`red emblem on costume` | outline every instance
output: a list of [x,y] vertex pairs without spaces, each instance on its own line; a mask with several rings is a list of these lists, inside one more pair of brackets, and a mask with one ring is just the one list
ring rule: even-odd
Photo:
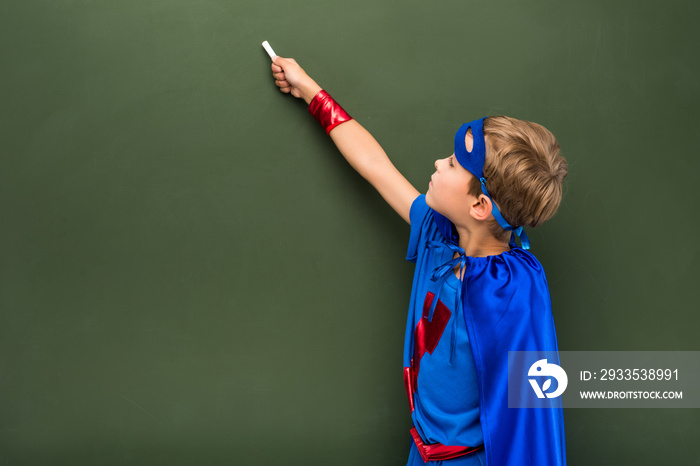
[[414,408],[413,397],[417,384],[417,379],[420,367],[420,362],[424,354],[427,352],[431,354],[437,346],[452,313],[439,299],[434,310],[432,320],[429,320],[429,313],[434,297],[433,293],[428,292],[425,299],[423,309],[423,314],[415,329],[414,340],[414,353],[411,363],[411,367],[404,368],[404,380],[410,403],[412,412]]

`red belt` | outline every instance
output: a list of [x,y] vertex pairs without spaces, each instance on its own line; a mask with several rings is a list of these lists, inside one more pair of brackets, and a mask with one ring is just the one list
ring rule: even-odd
[[446,460],[455,458],[469,454],[483,448],[483,445],[477,447],[459,446],[449,446],[438,443],[430,444],[424,444],[415,427],[411,429],[411,434],[419,452],[424,462]]

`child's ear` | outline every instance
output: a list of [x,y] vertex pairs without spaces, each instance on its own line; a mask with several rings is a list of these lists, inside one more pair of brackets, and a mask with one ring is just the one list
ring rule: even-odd
[[492,210],[492,202],[488,197],[483,194],[481,194],[477,199],[475,203],[470,207],[470,213],[473,218],[477,220],[484,220],[488,219],[491,214]]

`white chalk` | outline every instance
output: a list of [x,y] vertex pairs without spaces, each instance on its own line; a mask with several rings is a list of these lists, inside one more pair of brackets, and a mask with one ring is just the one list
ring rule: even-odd
[[267,40],[262,43],[262,45],[272,60],[274,60],[277,56],[274,51],[271,47]]

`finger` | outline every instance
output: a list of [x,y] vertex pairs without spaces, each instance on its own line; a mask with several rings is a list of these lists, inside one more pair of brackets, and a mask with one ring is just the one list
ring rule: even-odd
[[298,65],[295,59],[291,58],[286,58],[278,56],[273,60],[273,64],[274,64],[281,67],[282,68],[291,64]]
[[286,93],[290,93],[292,89],[291,87],[281,87],[280,90],[281,92]]
[[283,88],[291,88],[291,84],[285,80],[276,80],[275,83],[278,87]]
[[277,80],[285,80],[285,73],[283,72],[276,72],[278,73],[273,73],[273,77]]
[[283,68],[280,66],[273,63],[272,62],[271,67],[272,71],[275,72],[279,72],[283,71]]

